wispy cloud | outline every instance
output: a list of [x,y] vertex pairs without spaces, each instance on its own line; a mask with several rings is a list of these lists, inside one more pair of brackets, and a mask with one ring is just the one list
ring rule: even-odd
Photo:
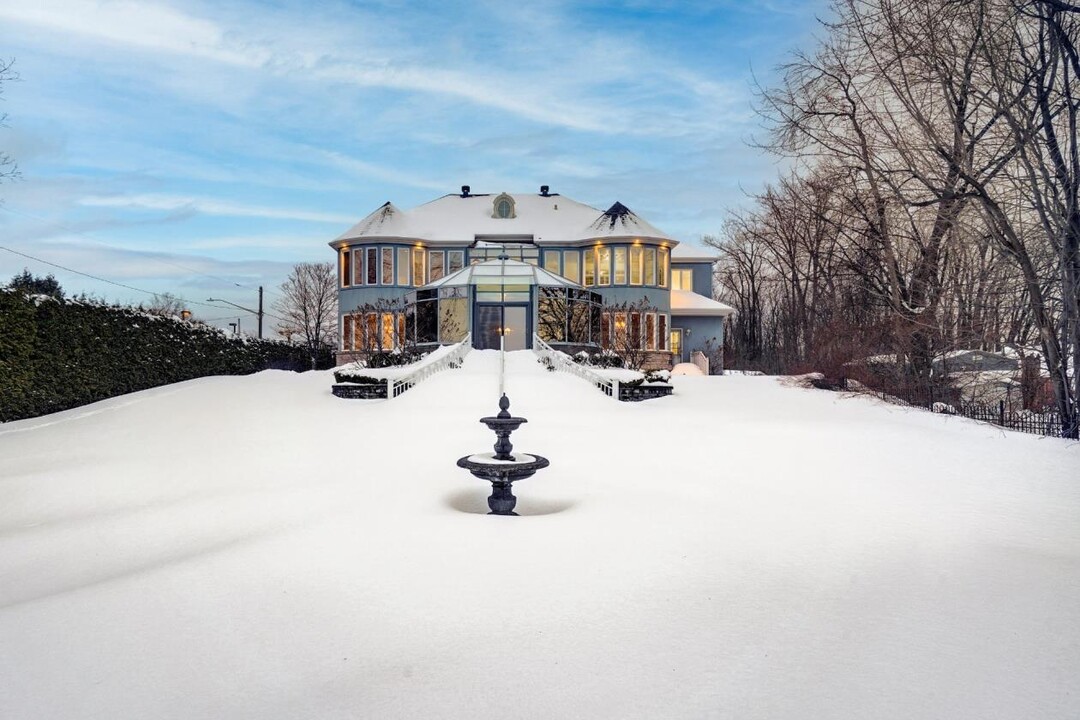
[[143,194],[139,195],[105,196],[89,196],[80,200],[80,204],[92,207],[134,208],[170,211],[190,211],[210,215],[241,217],[253,217],[271,219],[284,219],[337,224],[348,223],[356,219],[352,216],[292,209],[259,206],[208,198],[162,194]]

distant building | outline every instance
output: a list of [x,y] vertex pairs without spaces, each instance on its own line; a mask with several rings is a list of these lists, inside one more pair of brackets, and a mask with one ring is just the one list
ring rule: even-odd
[[1000,371],[1019,371],[1019,359],[1015,357],[1000,353],[977,350],[954,350],[934,359],[933,363],[934,371],[942,373]]
[[[407,211],[387,202],[329,244],[339,253],[340,358],[412,344],[422,347],[454,343],[471,333],[473,347],[519,349],[532,348],[534,334],[557,349],[573,352],[611,347],[616,338],[628,337],[649,353],[655,366],[686,361],[693,350],[723,345],[723,319],[735,310],[711,298],[714,257],[682,249],[676,241],[618,202],[604,212],[542,188],[540,194],[473,194],[466,185],[460,194],[449,194]],[[611,312],[610,306],[647,300],[647,312]]]

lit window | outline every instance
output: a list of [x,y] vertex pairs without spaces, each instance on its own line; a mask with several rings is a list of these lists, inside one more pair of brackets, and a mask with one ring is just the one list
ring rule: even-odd
[[425,251],[420,248],[413,248],[412,255],[413,271],[412,273],[413,285],[420,286],[425,284]]
[[397,253],[397,285],[401,286],[405,286],[409,285],[410,252],[410,248],[398,248]]
[[669,251],[666,247],[659,250],[658,279],[659,279],[658,286],[664,288],[668,287],[669,255]]
[[595,269],[595,254],[592,249],[584,251],[584,286],[592,286],[596,284]]
[[693,274],[691,269],[672,269],[671,276],[672,289],[676,290],[693,291]]
[[598,285],[606,286],[611,284],[611,248],[602,246],[597,248]]
[[616,247],[614,250],[614,261],[615,265],[614,276],[614,284],[619,285],[627,285],[627,247]]
[[557,275],[561,274],[560,259],[560,252],[548,250],[544,254],[544,269]]
[[394,346],[395,324],[394,314],[390,313],[383,313],[381,317],[382,330],[381,345],[381,350],[391,350]]
[[614,343],[616,348],[619,349],[626,347],[627,329],[627,317],[626,313],[616,313],[614,316]]
[[656,286],[656,258],[657,260],[656,248],[645,248],[644,255],[644,284],[650,286]]
[[563,256],[563,276],[574,283],[581,283],[580,272],[580,251],[574,251],[564,251]]
[[630,285],[642,285],[643,270],[642,266],[643,258],[643,248],[640,246],[631,246],[630,251]]

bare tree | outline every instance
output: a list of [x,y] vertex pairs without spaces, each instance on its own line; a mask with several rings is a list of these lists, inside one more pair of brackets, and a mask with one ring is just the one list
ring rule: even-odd
[[[6,152],[0,149],[0,182],[17,178],[20,174],[15,160]],[[0,96],[2,96],[4,83],[18,80],[19,76],[13,67],[14,59],[0,59]],[[0,127],[7,127],[8,114],[0,111]]]
[[281,298],[275,302],[275,309],[281,320],[278,325],[279,331],[292,331],[299,334],[311,359],[312,369],[316,368],[319,351],[336,342],[337,332],[337,276],[334,263],[302,263],[295,266],[287,279],[280,287]]
[[148,305],[143,308],[148,313],[165,317],[180,317],[185,308],[184,301],[171,293],[154,294]]

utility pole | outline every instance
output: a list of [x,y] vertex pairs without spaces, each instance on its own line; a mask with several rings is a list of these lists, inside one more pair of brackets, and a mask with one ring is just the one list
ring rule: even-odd
[[[264,316],[263,305],[263,287],[259,286],[259,295],[258,310],[252,310],[243,306],[238,305],[229,301],[220,299],[208,298],[206,302],[218,302],[227,304],[257,316],[258,320],[258,335],[259,339],[263,339],[263,320]],[[237,325],[239,330],[239,317]]]

